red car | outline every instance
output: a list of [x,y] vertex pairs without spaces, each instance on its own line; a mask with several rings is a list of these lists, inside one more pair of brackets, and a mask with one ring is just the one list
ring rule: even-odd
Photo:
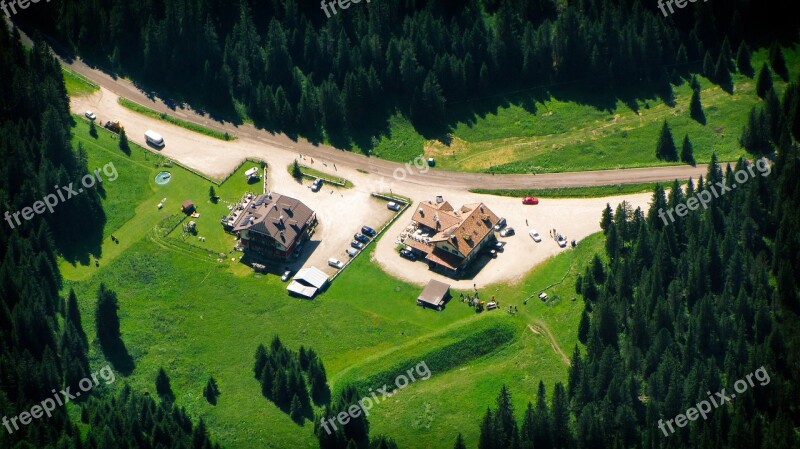
[[522,203],[526,205],[536,205],[539,203],[539,199],[535,197],[532,197],[528,196],[524,198],[523,197]]

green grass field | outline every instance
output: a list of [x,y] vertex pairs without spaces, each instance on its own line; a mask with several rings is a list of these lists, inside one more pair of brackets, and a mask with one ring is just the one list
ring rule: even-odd
[[[371,434],[389,434],[403,447],[451,448],[457,432],[464,432],[469,447],[476,447],[480,419],[504,383],[510,387],[518,410],[533,399],[540,378],[551,392],[555,381],[566,381],[566,364],[547,337],[533,332],[528,326],[546,327],[560,350],[570,355],[577,342],[576,330],[583,303],[573,300],[575,276],[595,252],[602,249],[602,236],[596,235],[536,268],[518,285],[496,285],[480,290],[481,298],[498,297],[500,309],[479,314],[459,300],[459,291],[442,313],[420,308],[414,304],[419,288],[390,277],[370,262],[370,252],[354,261],[321,296],[312,301],[289,298],[277,275],[258,275],[228,254],[234,240],[220,229],[219,217],[227,211],[226,201],[236,201],[245,190],[254,190],[243,176],[247,163],[216,190],[221,200],[215,205],[208,198],[209,182],[167,161],[148,150],[134,146],[129,156],[119,151],[111,134],[101,130],[97,140],[89,136],[87,123],[78,120],[72,141],[88,150],[90,168],[113,162],[120,176],[107,184],[103,204],[109,218],[104,235],[115,234],[121,244],[105,240],[99,267],[61,264],[66,289],[76,288],[87,334],[93,341],[95,333],[93,320],[95,293],[101,281],[119,294],[122,337],[137,366],[124,380],[137,390],[153,392],[156,372],[162,365],[170,376],[177,403],[195,419],[204,418],[214,438],[227,448],[274,447],[316,447],[312,422],[299,427],[262,395],[252,373],[253,355],[258,343],[268,343],[276,333],[290,348],[313,347],[323,359],[333,391],[350,381],[377,388],[386,380],[424,361],[431,367],[432,377],[416,382],[375,407],[370,414]],[[179,204],[189,197],[198,205],[198,234],[208,238],[204,243],[183,235],[179,227],[166,236],[166,231],[179,220]],[[210,406],[202,396],[203,386],[213,374],[222,392],[217,406]],[[154,175],[163,169],[171,172],[172,180],[164,186],[155,185]],[[553,283],[547,291],[554,302],[542,304],[534,295]],[[91,350],[92,365],[105,362],[95,342]],[[454,350],[468,350],[472,357],[447,357]],[[518,305],[519,314],[507,314],[507,305]],[[164,198],[168,198],[161,211],[155,206]]]
[[[303,176],[309,179],[313,179],[320,178],[324,181],[332,181],[341,185],[345,188],[351,188],[354,186],[352,182],[346,179],[309,167],[305,165],[299,164],[300,169]],[[291,164],[287,166],[288,174],[292,174],[293,165]],[[340,187],[335,185],[333,186]]]
[[554,198],[591,198],[648,192],[652,192],[657,183],[642,183],[638,184],[622,184],[601,186],[567,187],[543,189],[471,189],[469,190],[474,193],[513,197],[523,197],[528,196]]
[[205,135],[221,140],[227,141],[236,140],[235,136],[228,133],[212,129],[195,123],[180,119],[165,113],[161,113],[127,99],[119,97],[118,102],[121,106],[143,115],[153,118]]
[[64,79],[66,88],[69,96],[73,97],[76,96],[85,96],[91,94],[100,89],[97,85],[75,72],[62,66],[62,72]]
[[[405,162],[424,152],[425,157],[436,157],[437,168],[462,171],[508,173],[539,173],[670,165],[655,158],[655,148],[664,119],[670,123],[677,146],[687,134],[694,145],[695,158],[700,163],[708,162],[713,152],[721,160],[735,160],[746,153],[738,145],[738,139],[750,109],[760,101],[755,92],[755,80],[739,74],[733,74],[734,94],[729,94],[699,75],[702,90],[701,98],[707,122],[704,126],[688,116],[691,90],[687,82],[675,87],[676,107],[671,107],[655,96],[635,99],[636,110],[621,100],[610,102],[605,92],[582,96],[575,102],[575,91],[549,91],[543,101],[536,98],[542,91],[511,95],[501,101],[496,98],[448,106],[448,116],[457,123],[444,140],[424,140],[403,117],[392,117],[388,135],[378,140],[371,154],[399,162]],[[790,79],[796,79],[800,71],[800,48],[785,48],[784,53],[790,72]],[[752,64],[757,73],[766,58],[766,49],[753,52]],[[779,96],[784,91],[786,84],[776,74],[773,78]],[[603,109],[592,104],[607,104]]]

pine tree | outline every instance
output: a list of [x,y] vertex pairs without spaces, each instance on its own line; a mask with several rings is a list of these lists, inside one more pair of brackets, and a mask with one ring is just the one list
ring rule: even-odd
[[773,85],[771,72],[765,62],[760,70],[757,81],[756,87],[757,95],[763,99],[768,91],[772,89]]
[[210,377],[208,380],[203,392],[203,394],[206,399],[210,404],[215,405],[217,404],[217,400],[219,393],[218,387],[216,382],[214,378]]
[[119,135],[118,147],[126,154],[130,155],[130,148],[128,140],[126,133],[124,129],[121,129]]
[[255,356],[254,374],[256,379],[261,379],[261,375],[265,366],[267,363],[267,355],[266,350],[263,344],[259,344],[256,351]]
[[706,51],[703,62],[703,74],[708,80],[716,81],[714,77],[715,71],[715,66],[713,60],[711,56],[710,51]]
[[691,87],[693,91],[697,91],[701,90],[701,86],[696,76],[697,75],[692,75],[692,77],[690,83],[690,87]]
[[678,154],[674,142],[670,128],[666,120],[665,120],[663,124],[658,143],[657,142],[656,157],[661,160],[674,161],[678,161]]
[[783,80],[788,81],[789,76],[788,71],[784,57],[781,49],[779,44],[776,40],[772,45],[769,50],[769,58],[770,64],[775,73],[779,75]]
[[736,65],[739,72],[745,76],[752,77],[754,73],[754,70],[751,64],[751,54],[746,42],[742,41],[737,52],[736,61]]
[[763,110],[753,106],[749,114],[748,121],[744,127],[739,141],[741,146],[753,155],[760,156],[767,154],[772,150],[769,135],[769,127],[766,120],[766,116]]
[[690,116],[699,123],[704,124],[706,123],[706,120],[701,102],[699,90],[693,90],[690,103]]
[[297,423],[302,424],[304,420],[303,411],[300,399],[299,399],[297,394],[295,394],[291,401],[289,414],[291,419]]
[[715,81],[727,91],[732,92],[732,80],[729,69],[729,64],[722,53],[721,53],[715,66],[714,77]]
[[97,137],[98,139],[98,135],[94,121],[95,120],[90,120],[89,131],[90,136],[96,139]]
[[295,159],[292,166],[292,177],[298,181],[302,179],[303,175],[301,169],[297,160]]
[[687,133],[683,140],[680,158],[682,162],[695,166],[695,160],[693,154],[693,147],[691,143]]
[[613,211],[609,203],[607,203],[606,208],[602,212],[600,225],[602,230],[605,235],[608,231],[613,224]]
[[582,313],[581,319],[579,324],[578,333],[578,338],[581,343],[586,344],[588,340],[589,331],[590,327],[590,321],[589,316],[585,308]]
[[215,190],[213,186],[210,186],[209,189],[209,198],[212,203],[216,203],[217,199],[216,191]]

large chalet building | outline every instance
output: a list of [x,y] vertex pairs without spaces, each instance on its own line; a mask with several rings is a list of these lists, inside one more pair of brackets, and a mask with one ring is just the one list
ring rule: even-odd
[[494,241],[493,227],[500,218],[482,203],[466,204],[455,210],[451,204],[439,197],[434,201],[425,201],[420,203],[412,218],[412,226],[416,229],[404,239],[404,244],[427,261],[431,270],[456,278],[460,277],[485,247]]
[[269,193],[261,195],[246,194],[229,215],[221,221],[225,230],[239,236],[239,244],[246,253],[252,253],[272,260],[285,261],[291,257],[297,248],[309,238],[316,224],[316,213],[298,199],[275,193]]

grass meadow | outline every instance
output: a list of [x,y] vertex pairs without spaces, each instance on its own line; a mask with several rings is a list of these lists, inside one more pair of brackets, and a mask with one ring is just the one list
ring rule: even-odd
[[[667,119],[679,149],[684,135],[688,135],[693,144],[695,160],[699,163],[707,163],[714,152],[723,161],[735,160],[746,153],[737,143],[749,109],[760,102],[755,92],[755,79],[733,72],[734,92],[730,94],[700,75],[701,99],[707,122],[702,125],[690,117],[689,106],[692,91],[687,81],[673,86],[676,99],[675,106],[668,106],[657,96],[644,97],[632,91],[628,94],[633,98],[622,100],[614,97],[610,91],[577,96],[574,90],[559,90],[537,89],[498,98],[448,105],[447,112],[451,128],[449,134],[438,139],[427,140],[418,134],[405,118],[397,116],[390,119],[387,135],[374,140],[373,155],[403,163],[420,154],[436,158],[437,168],[473,172],[518,173],[542,173],[670,165],[675,163],[658,160],[654,154],[662,123]],[[800,75],[800,48],[783,48],[791,81]],[[757,74],[767,57],[767,49],[753,51],[752,64]],[[783,93],[786,83],[773,73],[773,80],[779,96]]]
[[[350,381],[364,388],[376,388],[424,360],[432,370],[431,378],[417,381],[372,409],[370,416],[371,434],[388,434],[402,447],[451,448],[458,432],[463,432],[470,447],[476,447],[482,413],[492,404],[502,384],[510,386],[518,411],[535,398],[538,382],[543,379],[550,393],[555,382],[566,382],[567,366],[553,345],[570,355],[577,342],[576,329],[584,303],[574,299],[574,277],[602,246],[602,236],[595,235],[536,268],[517,285],[494,285],[480,290],[482,299],[495,295],[501,308],[479,314],[459,300],[459,291],[441,313],[415,306],[419,288],[390,277],[370,262],[372,246],[343,272],[327,291],[312,301],[290,298],[277,275],[259,275],[232,258],[233,237],[223,232],[218,220],[246,189],[258,191],[262,184],[249,185],[242,173],[253,164],[247,163],[215,190],[220,199],[215,205],[209,198],[210,182],[145,149],[132,145],[130,156],[119,150],[112,134],[100,128],[96,139],[88,135],[88,123],[76,119],[73,142],[87,149],[90,168],[113,162],[120,175],[115,182],[104,183],[106,194],[102,202],[108,216],[99,267],[61,264],[65,287],[77,290],[86,333],[93,341],[95,293],[102,282],[119,295],[122,337],[136,367],[129,376],[117,375],[136,390],[154,393],[154,376],[162,366],[169,374],[177,403],[195,419],[204,418],[214,438],[227,448],[273,447],[317,447],[311,421],[300,426],[262,396],[252,372],[255,348],[277,335],[293,350],[302,345],[315,349],[323,360],[334,392]],[[207,237],[204,243],[183,234],[180,226],[166,234],[179,221],[181,201],[191,198],[199,208],[198,235]],[[221,393],[217,406],[209,405],[201,394],[209,375],[216,378]],[[105,365],[104,355],[92,341],[91,366]],[[161,170],[169,170],[173,177],[167,185],[156,185],[153,178]],[[549,305],[534,296],[551,284]],[[528,326],[546,329],[551,336],[534,333]],[[516,305],[520,313],[509,315],[507,305]],[[121,241],[118,245],[110,240],[111,233]],[[166,197],[162,210],[155,206]]]

